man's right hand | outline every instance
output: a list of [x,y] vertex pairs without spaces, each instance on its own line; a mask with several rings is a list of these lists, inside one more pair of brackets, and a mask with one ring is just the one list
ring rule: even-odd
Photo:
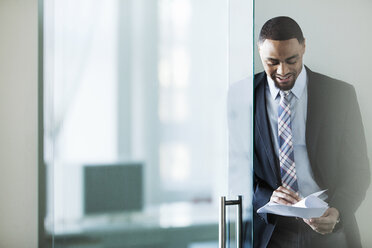
[[286,188],[282,186],[279,186],[275,191],[274,190],[269,202],[274,202],[280,204],[288,205],[292,205],[296,203],[301,200],[300,196],[296,193],[291,190]]

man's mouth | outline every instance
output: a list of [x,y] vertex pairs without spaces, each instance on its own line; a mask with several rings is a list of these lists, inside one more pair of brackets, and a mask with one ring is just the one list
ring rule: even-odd
[[292,74],[287,74],[289,75],[281,76],[276,75],[275,77],[278,83],[288,83],[292,78]]

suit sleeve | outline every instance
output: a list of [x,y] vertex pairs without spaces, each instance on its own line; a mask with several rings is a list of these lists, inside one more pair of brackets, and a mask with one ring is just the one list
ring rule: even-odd
[[343,101],[348,104],[342,106],[347,110],[345,113],[345,121],[342,128],[343,132],[340,154],[340,167],[340,179],[333,195],[329,202],[329,205],[338,209],[342,218],[346,218],[355,212],[365,197],[366,191],[370,183],[370,171],[363,125],[360,111],[357,100],[356,94],[354,88],[350,86],[347,96]]

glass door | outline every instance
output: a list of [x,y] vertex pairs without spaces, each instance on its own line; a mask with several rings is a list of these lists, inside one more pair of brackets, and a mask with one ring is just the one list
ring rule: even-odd
[[221,196],[226,196],[226,203],[242,195],[242,231],[232,228],[236,222],[229,206],[226,211],[226,241],[233,245],[232,237],[239,231],[250,245],[251,139],[251,95],[253,59],[253,2],[240,0],[104,0],[39,0],[43,2],[44,106],[43,111],[45,188],[44,239],[53,241],[47,247],[174,248],[207,248],[219,246],[219,229]]
[[229,85],[227,105],[229,157],[228,172],[228,190],[227,195],[221,197],[220,226],[220,247],[251,247],[253,234],[252,223],[252,212],[251,203],[252,199],[253,157],[253,53],[254,46],[253,35],[253,1],[235,0],[229,0]]

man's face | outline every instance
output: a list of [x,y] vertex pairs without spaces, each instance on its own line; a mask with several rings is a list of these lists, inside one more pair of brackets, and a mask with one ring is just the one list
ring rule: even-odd
[[266,74],[270,76],[273,80],[278,89],[284,90],[288,90],[292,89],[297,78],[301,71],[303,63],[303,55],[305,51],[305,41],[301,45],[296,38],[292,39],[279,41],[280,40],[273,40],[267,39],[262,43],[258,45],[259,52]]

